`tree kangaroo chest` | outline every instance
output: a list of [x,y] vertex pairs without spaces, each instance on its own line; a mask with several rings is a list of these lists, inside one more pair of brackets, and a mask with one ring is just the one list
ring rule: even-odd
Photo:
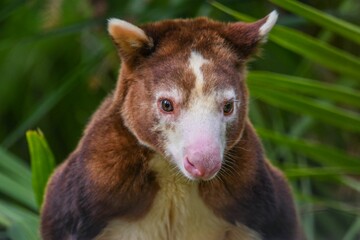
[[[207,207],[201,198],[198,191],[198,183],[190,182],[176,174],[172,174],[171,167],[162,159],[157,157],[152,160],[152,166],[155,171],[162,168],[162,171],[158,171],[158,181],[161,187],[155,198],[152,206],[149,212],[141,219],[134,221],[128,221],[120,218],[111,220],[96,240],[141,240],[145,239],[152,240],[215,240],[250,239],[260,239],[257,233],[243,225],[233,225],[218,217]],[[166,172],[163,168],[167,168]]]

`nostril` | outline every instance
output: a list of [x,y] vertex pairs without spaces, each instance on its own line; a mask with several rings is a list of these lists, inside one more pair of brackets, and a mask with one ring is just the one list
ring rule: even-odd
[[193,163],[186,157],[186,161],[193,167],[195,167]]
[[204,171],[202,171],[191,162],[188,157],[185,157],[184,168],[185,166],[186,171],[187,171],[194,176],[198,177],[202,177],[204,175]]

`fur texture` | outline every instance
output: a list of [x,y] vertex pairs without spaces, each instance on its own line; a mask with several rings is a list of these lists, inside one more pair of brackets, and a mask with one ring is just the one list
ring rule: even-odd
[[245,65],[276,21],[276,12],[269,16],[254,23],[222,23],[203,18],[188,20],[170,20],[153,23],[138,27],[124,21],[113,19],[109,21],[109,32],[117,47],[122,63],[116,90],[107,97],[91,119],[77,148],[56,171],[49,182],[42,212],[41,231],[44,240],[75,239],[119,239],[211,239],[215,240],[248,239],[303,239],[288,184],[281,173],[266,160],[261,144],[247,116],[248,94],[245,80],[246,76]]

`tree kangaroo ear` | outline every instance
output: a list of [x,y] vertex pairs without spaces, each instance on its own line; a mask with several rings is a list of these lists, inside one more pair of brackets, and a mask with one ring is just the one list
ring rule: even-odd
[[266,42],[267,36],[270,31],[275,24],[278,17],[278,12],[274,11],[267,16],[255,22],[251,23],[237,22],[228,24],[225,30],[225,36],[233,45],[237,51],[240,58],[244,59],[248,58],[255,53],[259,44]]
[[131,66],[136,63],[139,58],[143,57],[150,53],[150,52],[153,47],[153,42],[151,38],[147,36],[145,32],[140,28],[130,23],[116,18],[113,18],[108,20],[108,31],[114,42],[117,47],[121,60]]

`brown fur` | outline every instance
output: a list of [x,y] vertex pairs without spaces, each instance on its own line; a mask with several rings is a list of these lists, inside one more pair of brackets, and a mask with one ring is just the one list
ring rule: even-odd
[[217,177],[209,182],[204,181],[199,184],[199,191],[204,203],[220,217],[233,224],[241,223],[259,233],[266,239],[302,239],[290,191],[282,174],[265,159],[261,144],[247,117],[247,105],[248,95],[245,83],[245,63],[256,50],[261,39],[257,35],[259,27],[265,22],[266,18],[252,24],[239,23],[227,24],[211,21],[205,18],[199,18],[194,20],[172,20],[149,24],[142,27],[149,39],[139,38],[140,47],[131,46],[116,36],[126,34],[117,29],[110,31],[123,61],[118,83],[114,94],[109,95],[91,119],[77,148],[57,170],[49,183],[43,208],[41,230],[43,239],[48,240],[71,239],[92,239],[100,233],[110,220],[118,217],[132,221],[142,218],[149,210],[160,187],[156,178],[156,174],[149,169],[148,163],[156,152],[164,155],[162,134],[151,130],[158,120],[144,103],[154,101],[152,89],[160,87],[171,89],[173,85],[169,86],[169,78],[178,89],[183,89],[184,108],[191,100],[187,90],[193,88],[195,79],[192,73],[186,70],[190,51],[183,50],[196,49],[206,58],[211,59],[212,63],[203,67],[204,76],[207,80],[204,89],[205,93],[215,88],[233,86],[240,94],[241,105],[238,118],[226,131],[228,143],[225,153],[225,162]]

